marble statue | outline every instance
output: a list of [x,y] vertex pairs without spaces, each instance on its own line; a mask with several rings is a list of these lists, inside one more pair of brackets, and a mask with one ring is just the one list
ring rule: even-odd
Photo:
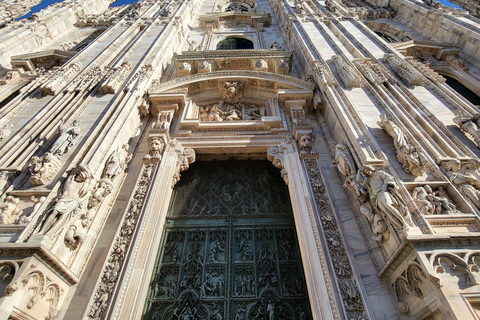
[[405,135],[402,130],[391,121],[388,118],[387,114],[381,114],[380,117],[381,120],[377,124],[384,130],[393,138],[394,142],[395,149],[397,150],[397,161],[402,164],[403,168],[406,172],[418,177],[424,175],[425,172],[424,167],[426,160],[422,153],[421,149],[415,147],[410,143]]
[[386,219],[390,223],[399,231],[401,231],[406,227],[414,225],[405,202],[399,192],[398,193],[399,186],[394,177],[382,170],[375,170],[371,165],[366,165],[359,169],[357,173],[357,181],[367,189],[372,206],[382,214]]
[[335,147],[335,156],[333,164],[337,165],[337,167],[341,174],[347,177],[354,175],[356,173],[355,162],[354,162],[349,150],[348,151],[348,147],[343,144],[337,144]]
[[128,154],[128,145],[124,144],[121,148],[119,148],[112,152],[106,163],[102,176],[103,178],[107,178],[111,180],[115,179],[118,176],[123,172],[124,172],[126,168],[129,161],[131,160],[132,156]]
[[52,209],[47,215],[45,220],[44,220],[38,233],[40,234],[55,235],[63,229],[75,216],[83,214],[86,212],[89,198],[95,181],[89,169],[83,165],[79,165],[78,167],[74,168],[67,178],[60,196]]
[[446,175],[451,182],[458,187],[461,193],[472,202],[473,205],[480,209],[480,181],[479,177],[472,173],[473,169],[471,169],[473,162],[469,164],[466,169],[467,171],[461,169],[459,160],[453,158],[441,160],[441,166],[445,172]]
[[64,154],[68,152],[68,151],[74,144],[78,139],[80,135],[81,131],[79,120],[75,120],[71,126],[63,126],[63,124],[59,125],[58,131],[58,135],[55,141],[49,151],[52,154],[60,157]]

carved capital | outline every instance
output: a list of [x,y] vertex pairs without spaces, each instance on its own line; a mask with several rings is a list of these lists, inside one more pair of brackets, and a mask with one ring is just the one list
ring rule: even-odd
[[273,165],[277,168],[281,169],[281,175],[287,185],[288,183],[288,175],[286,170],[284,166],[284,152],[280,150],[280,148],[276,146],[272,146],[274,147],[269,147],[267,151],[267,159],[272,162]]

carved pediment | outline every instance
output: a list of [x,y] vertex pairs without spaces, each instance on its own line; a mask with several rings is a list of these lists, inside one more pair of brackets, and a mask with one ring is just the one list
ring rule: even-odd
[[26,71],[32,71],[38,68],[51,69],[49,68],[62,66],[64,64],[76,54],[76,52],[72,52],[59,50],[50,50],[38,52],[22,55],[13,56],[11,59],[11,64],[14,69],[18,68],[22,68]]
[[459,47],[447,44],[440,45],[436,42],[431,41],[413,40],[392,44],[391,45],[405,56],[412,56],[416,58],[424,57],[428,57],[430,56],[435,58],[438,60],[442,60],[447,55],[458,55],[459,51]]

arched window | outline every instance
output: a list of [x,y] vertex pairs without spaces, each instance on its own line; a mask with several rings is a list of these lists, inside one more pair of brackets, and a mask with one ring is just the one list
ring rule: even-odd
[[480,105],[480,97],[462,84],[460,82],[453,78],[445,75],[441,75],[446,79],[446,84],[447,84],[451,87],[458,93],[473,104],[476,105]]
[[247,39],[243,38],[235,37],[231,37],[233,38],[228,38],[218,42],[216,50],[229,50],[248,49],[254,49],[254,47],[253,42]]

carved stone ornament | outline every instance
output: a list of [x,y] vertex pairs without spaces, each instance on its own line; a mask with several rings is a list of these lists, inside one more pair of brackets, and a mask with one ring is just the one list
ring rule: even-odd
[[359,169],[356,179],[358,183],[365,188],[369,195],[370,202],[373,208],[379,212],[393,227],[399,231],[414,225],[412,220],[406,203],[401,194],[398,192],[399,184],[393,176],[382,170],[375,170],[371,165],[366,165]]
[[420,86],[423,84],[424,80],[421,74],[417,71],[407,62],[391,53],[388,53],[384,55],[383,59],[393,70],[401,79],[403,79],[408,86]]
[[10,136],[13,125],[9,120],[8,122],[7,122],[0,126],[0,142],[6,139]]
[[68,152],[74,145],[79,138],[81,132],[80,123],[77,119],[70,125],[63,125],[63,120],[58,128],[57,137],[49,150],[49,152],[56,156],[60,157],[64,154]]
[[22,214],[23,212],[19,205],[20,201],[20,200],[11,196],[7,196],[5,199],[3,204],[0,204],[0,223],[3,224],[8,224],[19,223],[19,218]]
[[47,214],[39,229],[38,234],[45,234],[53,237],[62,231],[71,221],[75,217],[83,214],[87,211],[87,207],[89,200],[95,181],[89,169],[83,165],[79,165],[70,172],[63,186],[62,191],[59,196],[53,207]]
[[286,169],[284,167],[283,161],[284,155],[283,151],[281,151],[279,147],[273,146],[274,147],[269,147],[267,151],[267,159],[272,162],[273,165],[277,168],[281,169],[281,175],[287,185],[288,183],[288,177]]
[[389,120],[387,114],[381,114],[379,123],[377,124],[393,138],[397,156],[397,160],[403,167],[406,172],[415,176],[420,177],[425,175],[425,171],[424,167],[426,160],[421,149],[418,147],[414,147],[407,137],[400,128],[396,126],[394,122]]
[[148,154],[144,156],[144,160],[147,161],[152,161],[157,162],[161,161],[163,152],[165,147],[164,137],[160,136],[150,136],[148,139],[150,150]]
[[113,181],[116,177],[120,175],[126,170],[128,163],[132,158],[132,155],[128,153],[128,144],[124,144],[121,148],[119,148],[112,152],[106,163],[102,174],[102,178],[106,178]]
[[373,83],[380,84],[385,83],[387,80],[383,73],[380,69],[379,71],[379,66],[375,64],[372,64],[370,60],[368,59],[363,60],[359,59],[355,59],[353,62],[361,73],[371,82]]
[[358,75],[349,64],[345,62],[342,57],[338,55],[333,55],[331,60],[334,65],[338,75],[339,75],[343,82],[346,88],[361,87],[361,79]]
[[386,223],[384,219],[377,209],[372,207],[372,205],[369,200],[369,194],[367,188],[361,184],[356,178],[356,174],[348,176],[344,183],[344,187],[351,191],[356,197],[358,201],[363,204],[359,207],[361,212],[365,217],[369,223],[373,234],[372,239],[378,242],[382,242],[387,240],[389,236],[388,228]]
[[117,93],[121,86],[125,82],[127,76],[133,68],[132,63],[128,61],[126,61],[121,64],[121,66],[113,70],[113,72],[108,76],[104,82],[104,84],[100,87],[100,91],[104,94],[113,94]]
[[321,175],[317,160],[309,159],[311,160],[304,160],[307,170],[309,181],[313,191],[315,203],[318,211],[327,242],[329,254],[335,271],[335,275],[340,288],[340,293],[347,315],[347,319],[366,319],[367,317],[363,300],[356,283],[345,247],[332,209],[328,195],[326,191],[324,182]]
[[440,214],[462,214],[457,209],[441,186],[440,189],[434,193],[432,189],[429,185],[426,185],[417,187],[413,190],[412,195],[421,213],[425,215]]
[[476,159],[470,159],[461,167],[459,159],[449,158],[439,160],[441,167],[452,184],[456,186],[465,197],[470,200],[473,205],[480,209],[480,175],[478,170],[480,169],[480,160]]
[[254,121],[261,120],[262,116],[266,116],[266,110],[265,106],[250,105],[246,105],[242,103],[225,104],[223,100],[220,100],[219,103],[209,106],[203,107],[199,107],[199,120],[203,122],[217,122],[226,121],[247,120]]
[[31,160],[31,165],[29,169],[31,175],[29,181],[34,185],[43,185],[51,182],[56,175],[59,171],[61,167],[61,162],[59,158],[51,153],[46,153],[45,155],[40,157],[34,156]]
[[454,58],[449,61],[449,62],[451,66],[455,68],[466,72],[470,69],[465,66],[465,60],[461,58]]
[[58,71],[45,83],[41,86],[41,91],[43,95],[55,95],[67,85],[69,81],[73,79],[73,77],[82,69],[82,63],[76,62],[71,64],[65,68]]
[[463,113],[459,108],[454,113],[455,117],[453,118],[453,122],[458,125],[459,128],[464,132],[469,134],[473,139],[476,145],[480,148],[480,113],[477,113],[472,116],[467,115]]
[[347,146],[343,144],[338,144],[334,146],[335,150],[335,156],[334,160],[332,164],[337,166],[337,168],[342,175],[346,177],[350,177],[356,173],[355,163],[351,154]]
[[244,86],[241,82],[235,81],[233,82],[225,82],[222,87],[223,89],[223,95],[222,99],[226,102],[232,104],[238,103],[239,101],[243,96],[243,86]]
[[134,195],[128,206],[128,209],[124,216],[124,220],[122,224],[120,232],[116,238],[113,246],[109,254],[107,266],[104,268],[100,284],[97,289],[88,314],[89,319],[96,319],[103,318],[110,302],[125,259],[126,252],[131,243],[135,228],[138,222],[139,215],[146,199],[148,190],[152,177],[152,173],[157,165],[157,163],[145,163],[138,183],[135,190]]
[[315,140],[315,136],[312,131],[309,133],[305,133],[301,135],[299,140],[300,150],[300,157],[303,159],[317,158],[318,154],[312,149],[312,144]]
[[187,170],[189,168],[189,164],[193,163],[195,160],[195,150],[193,149],[183,149],[178,155],[177,161],[176,163],[175,172],[173,176],[173,180],[172,187],[180,180],[180,172]]
[[154,123],[153,128],[161,131],[162,132],[168,132],[170,128],[171,123],[173,119],[174,114],[174,110],[163,110],[165,111],[160,111],[158,114],[158,118],[156,123]]

